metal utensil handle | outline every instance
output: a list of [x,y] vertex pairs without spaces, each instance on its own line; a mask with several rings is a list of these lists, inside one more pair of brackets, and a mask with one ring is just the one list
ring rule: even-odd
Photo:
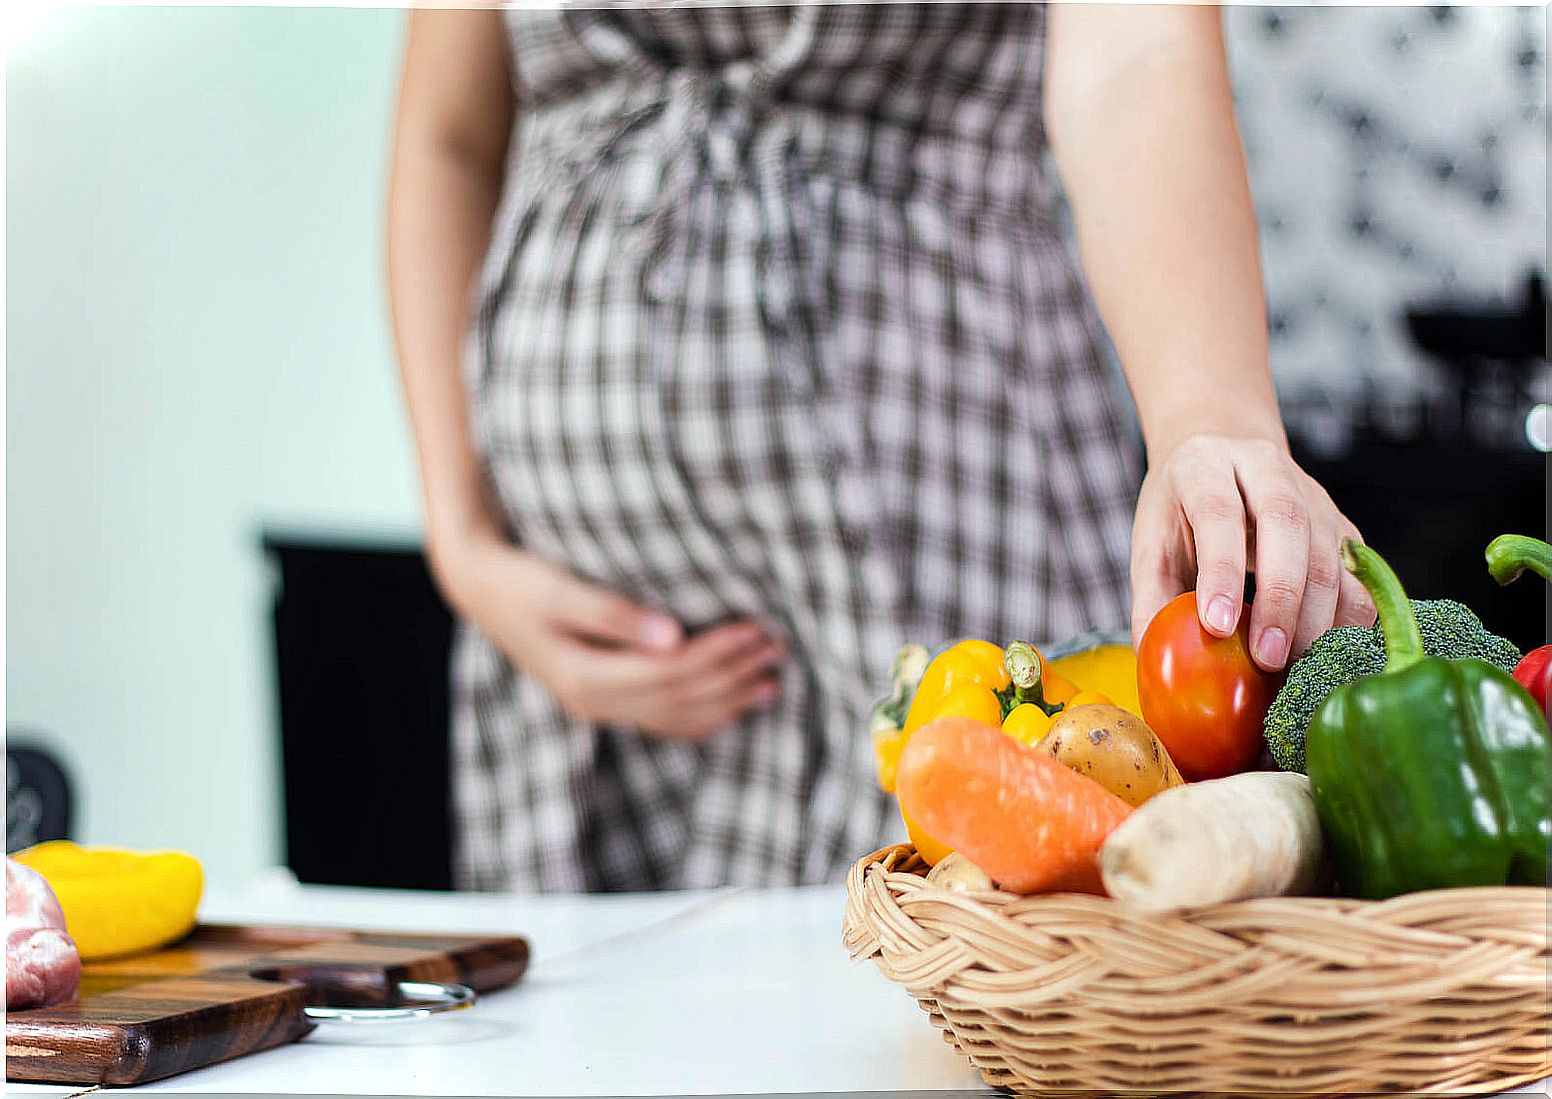
[[412,981],[404,981],[397,984],[397,991],[404,998],[415,1002],[387,1008],[365,1008],[310,1006],[304,1008],[304,1015],[312,1021],[330,1023],[364,1023],[387,1022],[424,1018],[441,1013],[468,1008],[476,1002],[477,996],[473,989],[463,985]]

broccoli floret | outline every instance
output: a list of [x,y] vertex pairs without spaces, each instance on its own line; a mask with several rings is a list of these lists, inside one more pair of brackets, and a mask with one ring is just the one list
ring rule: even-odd
[[[1289,668],[1286,682],[1269,708],[1264,725],[1265,737],[1273,758],[1282,770],[1305,772],[1305,736],[1317,707],[1332,691],[1363,676],[1382,672],[1387,654],[1379,627],[1335,627],[1319,637]],[[1488,632],[1478,617],[1467,607],[1452,600],[1411,600],[1426,654],[1439,657],[1480,659],[1511,672],[1522,656],[1519,650],[1508,640]]]

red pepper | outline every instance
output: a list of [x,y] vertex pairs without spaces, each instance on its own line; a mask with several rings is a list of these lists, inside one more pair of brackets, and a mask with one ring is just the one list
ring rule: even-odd
[[1539,647],[1525,655],[1514,670],[1514,678],[1525,687],[1541,707],[1544,713],[1549,712],[1547,703],[1549,688],[1552,684],[1552,644]]
[[[1528,569],[1548,580],[1552,580],[1552,547],[1543,541],[1522,535],[1504,535],[1494,539],[1485,552],[1490,573],[1500,585],[1507,585]],[[1552,680],[1552,645],[1545,645],[1526,654],[1514,669],[1514,677],[1535,699],[1544,713],[1548,713],[1548,695]]]

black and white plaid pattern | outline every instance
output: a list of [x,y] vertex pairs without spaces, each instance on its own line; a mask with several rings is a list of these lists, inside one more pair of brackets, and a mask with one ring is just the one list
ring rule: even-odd
[[1136,473],[1102,357],[1103,337],[1055,220],[1056,190],[1041,168],[1040,73],[1044,13],[1038,5],[990,3],[509,12],[521,120],[512,170],[480,289],[467,359],[477,438],[513,535],[528,549],[696,627],[752,616],[785,639],[793,655],[777,703],[702,746],[576,723],[469,628],[461,632],[454,667],[458,882],[468,889],[607,890],[833,880],[855,857],[901,833],[891,803],[875,789],[866,716],[896,646],[909,639],[1051,637],[1125,622],[1127,544]]

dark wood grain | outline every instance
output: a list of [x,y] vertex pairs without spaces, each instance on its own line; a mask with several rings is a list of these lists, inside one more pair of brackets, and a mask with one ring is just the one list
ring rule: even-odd
[[530,954],[526,940],[514,937],[482,937],[214,925],[201,927],[176,945],[144,955],[86,965],[78,1001],[68,1005],[8,1013],[6,1021],[6,1078],[15,1081],[119,1085],[143,1083],[294,1041],[314,1028],[302,1011],[308,1005],[389,1006],[397,1002],[397,982],[408,980],[463,984],[484,993],[514,984],[525,972]]

